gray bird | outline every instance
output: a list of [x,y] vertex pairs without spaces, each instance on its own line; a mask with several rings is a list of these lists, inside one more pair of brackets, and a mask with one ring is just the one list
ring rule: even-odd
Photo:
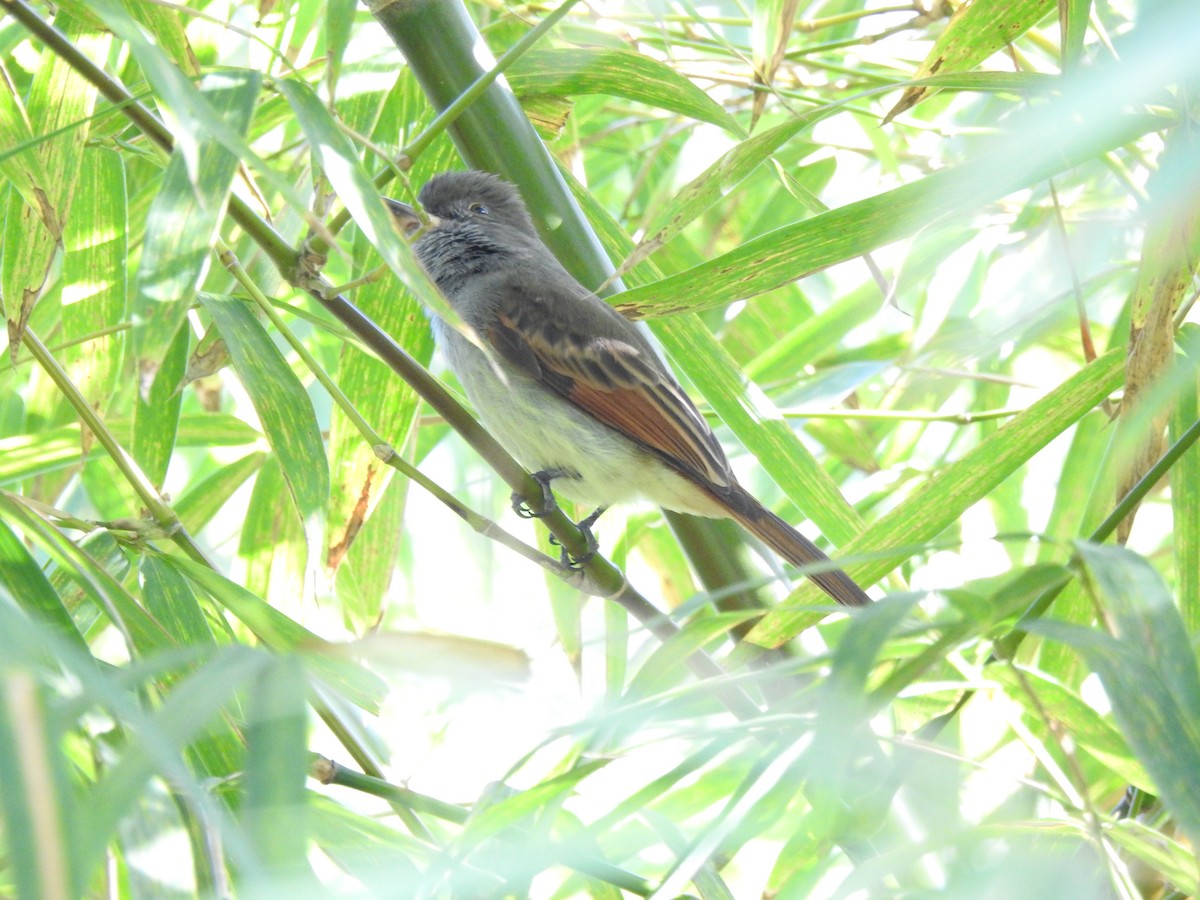
[[[612,503],[644,498],[663,508],[706,517],[733,518],[795,566],[828,563],[828,558],[810,541],[763,506],[738,483],[713,432],[639,329],[569,275],[540,238],[515,187],[484,172],[449,172],[430,178],[418,196],[429,218],[426,226],[411,207],[393,200],[387,201],[403,232],[416,235],[415,254],[452,307],[490,349],[491,359],[463,334],[434,317],[434,334],[438,345],[486,427],[521,464],[566,497],[597,510],[580,524],[587,527]],[[840,569],[811,574],[810,578],[839,603],[856,607],[871,602],[863,590]]]

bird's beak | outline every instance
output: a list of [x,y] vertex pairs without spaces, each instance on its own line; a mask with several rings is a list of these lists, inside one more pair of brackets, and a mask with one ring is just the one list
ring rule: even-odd
[[427,226],[432,228],[440,224],[440,220],[433,216],[428,216],[426,223],[411,206],[390,198],[383,198],[402,233],[405,237],[411,239],[423,228]]

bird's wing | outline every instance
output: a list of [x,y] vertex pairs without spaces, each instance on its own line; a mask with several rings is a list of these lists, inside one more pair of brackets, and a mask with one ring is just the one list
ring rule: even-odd
[[[500,291],[497,306],[485,336],[500,357],[537,380],[601,422],[663,457],[669,464],[718,489],[735,484],[725,454],[703,417],[638,335],[627,335],[624,322],[612,322],[606,309],[589,318],[596,329],[586,332],[571,325],[556,310],[556,304],[539,297],[530,297],[527,288]],[[593,296],[583,302],[604,303]]]

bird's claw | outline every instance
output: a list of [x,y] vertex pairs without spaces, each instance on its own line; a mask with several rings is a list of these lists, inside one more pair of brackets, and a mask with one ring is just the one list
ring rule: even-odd
[[544,517],[556,508],[557,504],[550,487],[551,480],[564,474],[563,470],[553,469],[532,473],[531,477],[539,484],[542,492],[542,499],[538,510],[531,507],[524,496],[520,492],[514,491],[511,496],[512,509],[519,517],[528,519]]
[[582,569],[596,554],[599,548],[598,542],[593,532],[592,527],[606,508],[601,506],[575,525],[584,539],[586,549],[584,553],[577,557],[572,555],[552,533],[549,538],[551,544],[561,548],[560,558],[563,565],[568,568],[574,570]]
[[582,555],[574,556],[552,533],[549,539],[551,544],[561,548],[560,559],[563,566],[572,570],[580,570],[595,556],[599,549],[598,542],[586,520],[577,524],[585,543],[586,549]]
[[539,484],[542,494],[541,502],[538,508],[534,509],[529,503],[526,497],[519,492],[514,491],[511,496],[512,508],[517,515],[523,518],[542,518],[559,507],[550,486],[554,479],[565,477],[578,478],[579,474],[573,470],[564,468],[552,468],[531,473],[531,477]]

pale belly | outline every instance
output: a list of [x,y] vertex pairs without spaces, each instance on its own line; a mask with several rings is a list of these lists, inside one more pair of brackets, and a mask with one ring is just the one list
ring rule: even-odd
[[722,517],[729,514],[699,487],[651,453],[528,377],[505,365],[499,370],[473,345],[435,319],[435,333],[438,343],[485,426],[515,459],[532,473],[561,469],[571,473],[555,479],[552,486],[555,492],[586,507],[600,507],[642,498],[664,508],[709,517]]

